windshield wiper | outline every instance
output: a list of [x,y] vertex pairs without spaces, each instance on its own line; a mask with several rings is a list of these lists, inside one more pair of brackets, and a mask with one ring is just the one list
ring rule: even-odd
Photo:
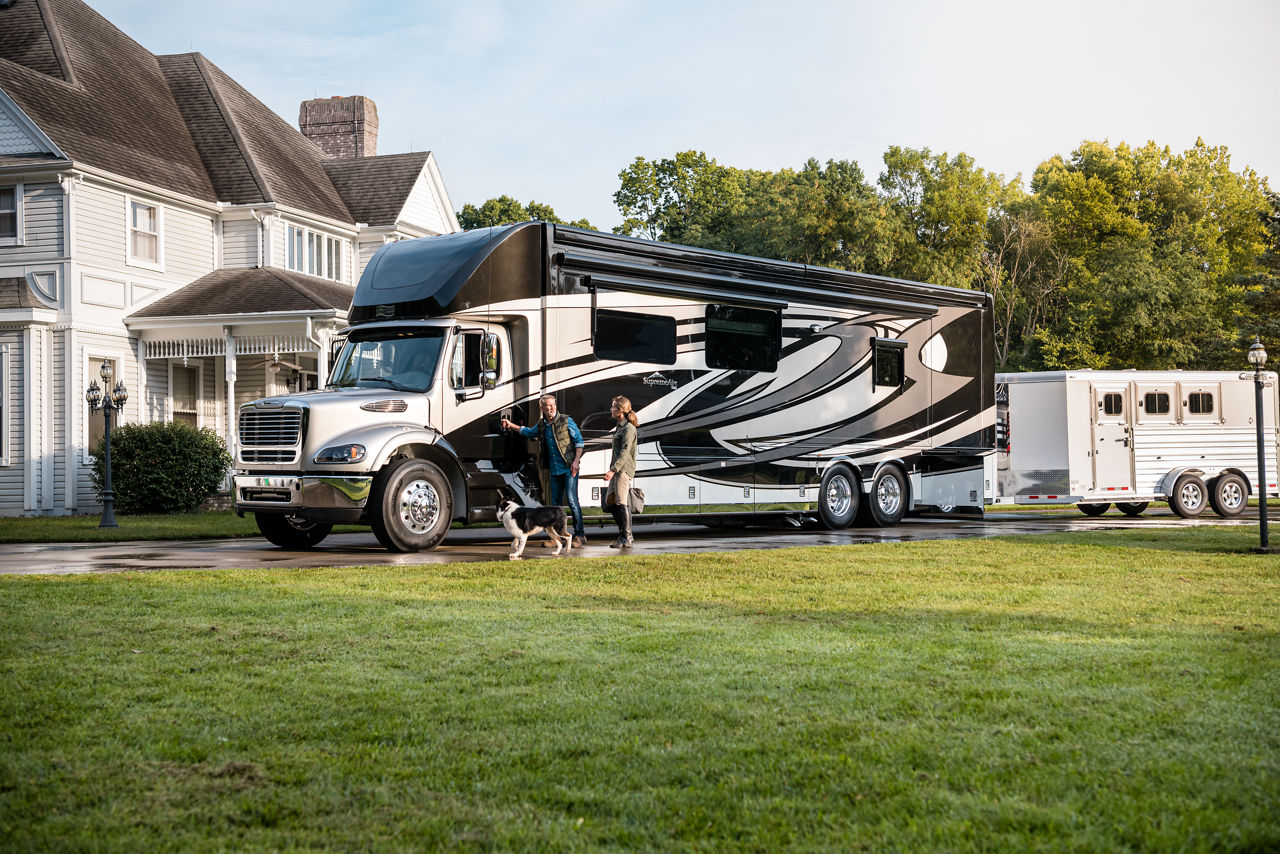
[[408,391],[412,390],[386,377],[361,377],[356,380],[357,384],[361,382],[377,382],[384,383],[396,390]]

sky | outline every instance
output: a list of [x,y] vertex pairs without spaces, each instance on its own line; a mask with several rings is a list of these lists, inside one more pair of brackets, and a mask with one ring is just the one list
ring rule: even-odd
[[223,0],[214,3],[185,0],[88,0],[90,6],[154,54],[200,52],[296,128],[300,102],[315,97],[362,94],[375,100],[379,118],[378,154],[432,150],[456,210],[504,194],[548,204],[565,220],[584,218],[605,231],[623,220],[612,200],[621,172],[639,156],[655,161],[685,150],[701,150],[725,166],[769,170],[801,167],[807,159],[856,161],[874,182],[890,145],[972,156],[980,168],[1027,182],[1041,161],[1070,154],[1083,140],[1160,144],[1180,153],[1197,141],[1229,147],[1235,172],[1251,167],[1280,189],[1280,3],[1275,0],[1073,0],[935,0],[791,0],[767,3],[747,0],[557,0],[547,3],[512,0]]

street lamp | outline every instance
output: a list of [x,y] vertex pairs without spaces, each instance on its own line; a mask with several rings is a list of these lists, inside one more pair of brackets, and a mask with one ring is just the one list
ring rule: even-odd
[[[86,399],[92,412],[102,409],[105,421],[104,456],[105,478],[105,487],[103,495],[103,513],[99,528],[118,528],[114,513],[114,494],[112,489],[111,468],[111,423],[112,413],[121,411],[128,398],[128,391],[121,380],[111,387],[112,367],[110,362],[104,358],[100,371],[104,387],[100,389],[96,380],[92,381],[86,392]],[[111,389],[109,396],[102,393],[107,389]]]
[[1254,369],[1258,474],[1258,488],[1260,531],[1260,551],[1269,551],[1267,507],[1267,473],[1263,422],[1264,418],[1264,376],[1263,369],[1267,360],[1267,352],[1257,336],[1248,353],[1248,360]]

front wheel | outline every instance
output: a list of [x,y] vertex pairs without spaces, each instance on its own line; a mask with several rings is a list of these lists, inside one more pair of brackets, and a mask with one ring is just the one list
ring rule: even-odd
[[449,529],[452,517],[452,494],[447,478],[438,466],[421,459],[405,459],[388,467],[377,477],[369,499],[369,521],[375,535],[380,543],[390,551],[409,552],[432,549],[443,540]]
[[1220,516],[1226,518],[1238,516],[1246,508],[1248,497],[1247,485],[1242,477],[1233,473],[1227,473],[1219,476],[1212,484],[1209,496],[1209,501],[1214,511]]
[[819,515],[824,525],[829,529],[836,530],[847,528],[853,520],[858,510],[858,485],[856,477],[850,468],[843,464],[836,464],[825,472],[821,483],[819,499]]
[[280,514],[255,513],[255,520],[260,531],[267,540],[276,546],[289,550],[308,550],[323,540],[332,530],[333,525]]
[[1087,516],[1096,517],[1105,514],[1111,505],[1108,503],[1082,503],[1077,505],[1078,509]]
[[869,497],[869,503],[872,521],[879,527],[890,527],[899,524],[904,517],[907,509],[909,490],[905,474],[895,466],[887,465],[873,479]]
[[1185,518],[1192,518],[1201,514],[1205,508],[1207,501],[1207,495],[1205,485],[1200,478],[1192,474],[1184,474],[1176,480],[1171,494],[1168,499],[1171,509],[1179,516]]

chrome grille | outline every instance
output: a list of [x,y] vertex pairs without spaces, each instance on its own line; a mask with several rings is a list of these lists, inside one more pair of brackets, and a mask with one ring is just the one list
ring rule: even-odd
[[302,413],[299,409],[286,409],[265,411],[252,409],[241,410],[239,418],[239,441],[242,448],[253,447],[294,447],[300,444]]
[[297,460],[298,455],[296,450],[288,448],[266,449],[256,449],[246,448],[241,450],[240,455],[243,462],[272,463],[291,463]]

